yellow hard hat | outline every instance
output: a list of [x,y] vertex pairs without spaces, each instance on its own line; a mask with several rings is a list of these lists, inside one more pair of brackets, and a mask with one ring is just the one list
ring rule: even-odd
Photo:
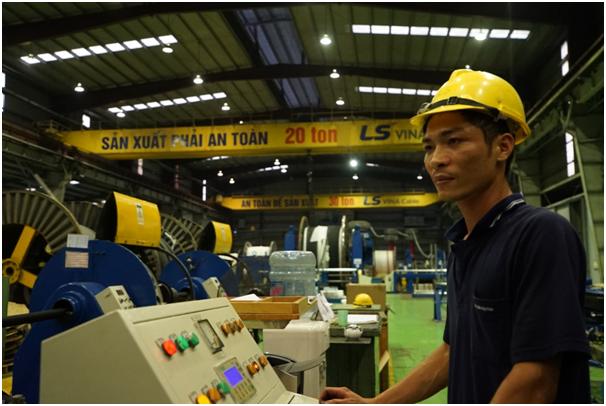
[[370,295],[369,295],[365,293],[360,293],[355,296],[353,303],[354,305],[359,306],[369,307],[373,305],[373,301]]
[[423,105],[416,115],[410,119],[412,125],[422,127],[431,115],[444,112],[470,109],[487,111],[499,118],[507,120],[510,130],[515,137],[515,144],[523,142],[532,132],[527,124],[523,105],[519,95],[512,85],[503,79],[491,73],[466,69],[459,69],[453,71],[448,81],[443,84],[437,92],[430,103]]

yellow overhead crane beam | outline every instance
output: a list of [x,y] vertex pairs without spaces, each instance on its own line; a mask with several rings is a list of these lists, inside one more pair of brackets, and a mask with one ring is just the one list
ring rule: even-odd
[[217,156],[238,156],[288,154],[334,154],[364,152],[407,152],[422,151],[422,130],[411,125],[407,119],[391,120],[338,121],[328,122],[255,124],[196,127],[69,131],[57,134],[62,142],[82,150],[97,154],[109,159],[149,159],[194,158]]
[[217,196],[216,203],[226,208],[237,211],[258,210],[272,210],[323,209],[344,209],[401,208],[425,207],[440,201],[436,193],[411,193],[407,194],[397,193],[385,193],[383,194],[349,194],[327,195],[313,195],[313,201],[306,195],[278,196],[280,195],[224,197]]

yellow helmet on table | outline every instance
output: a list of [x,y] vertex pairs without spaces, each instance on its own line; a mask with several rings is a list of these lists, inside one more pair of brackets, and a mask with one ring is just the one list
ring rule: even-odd
[[510,83],[492,73],[465,69],[454,70],[448,81],[443,84],[437,92],[430,103],[423,105],[415,116],[410,119],[410,123],[421,128],[432,114],[463,110],[475,110],[486,111],[496,118],[506,120],[510,130],[515,137],[515,143],[518,144],[522,142],[530,135],[531,131],[526,121],[524,109],[520,96]]
[[356,295],[354,299],[353,304],[357,306],[369,307],[373,305],[373,301],[370,295],[369,295],[365,293],[360,293]]

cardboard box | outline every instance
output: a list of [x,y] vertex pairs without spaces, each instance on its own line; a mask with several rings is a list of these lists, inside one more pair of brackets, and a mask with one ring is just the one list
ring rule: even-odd
[[378,304],[381,305],[381,310],[385,311],[386,299],[386,288],[384,284],[354,284],[350,283],[346,285],[346,299],[348,304],[352,304],[357,294],[362,293],[366,293],[370,295],[372,299],[374,304]]

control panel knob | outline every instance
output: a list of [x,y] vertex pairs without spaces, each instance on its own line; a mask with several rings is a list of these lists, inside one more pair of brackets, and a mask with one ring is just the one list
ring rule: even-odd
[[208,398],[214,403],[222,399],[222,395],[217,388],[210,388],[207,393]]
[[211,402],[209,398],[206,395],[202,394],[201,394],[196,397],[196,404],[211,404]]

